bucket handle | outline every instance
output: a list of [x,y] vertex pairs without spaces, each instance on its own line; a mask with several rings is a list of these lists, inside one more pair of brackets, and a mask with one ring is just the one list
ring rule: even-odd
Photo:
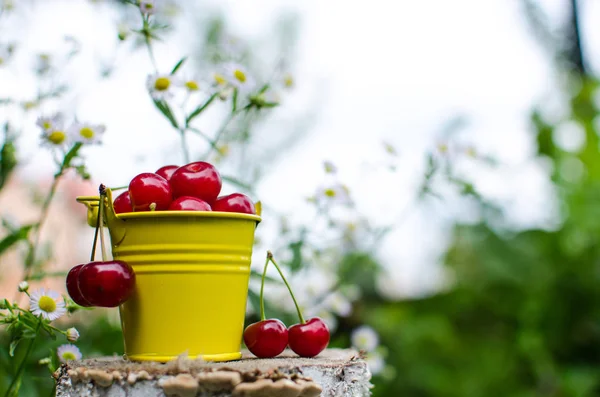
[[[104,204],[106,218],[104,224],[108,227],[111,237],[112,244],[116,246],[122,241],[126,234],[125,221],[118,218],[114,210],[111,190],[106,187],[106,196]],[[78,196],[76,201],[85,205],[88,208],[87,219],[88,226],[97,227],[97,222],[100,197],[98,196]]]

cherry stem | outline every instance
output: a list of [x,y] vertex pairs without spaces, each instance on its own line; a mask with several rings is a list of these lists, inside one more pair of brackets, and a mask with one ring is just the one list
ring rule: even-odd
[[271,251],[267,251],[267,261],[270,261],[275,267],[280,275],[286,286],[288,290],[295,305],[301,325],[305,323],[300,307],[297,302],[297,301],[289,284],[283,273],[278,265],[274,259],[272,254]]
[[106,189],[105,185],[101,184],[99,188],[100,197],[99,214],[98,231],[100,235],[101,247],[102,261],[107,261],[107,257],[105,239],[103,231],[103,225],[105,216],[104,213],[104,209],[106,194]]
[[263,300],[264,292],[264,287],[267,269],[269,263],[269,259],[268,256],[265,262],[264,268],[262,276],[260,294],[260,311],[261,321],[263,321],[267,318],[265,316],[264,303],[264,298]]
[[97,243],[100,224],[101,219],[100,214],[101,200],[100,198],[99,204],[97,220],[93,242],[91,255],[90,262],[93,262],[95,258],[95,255]]

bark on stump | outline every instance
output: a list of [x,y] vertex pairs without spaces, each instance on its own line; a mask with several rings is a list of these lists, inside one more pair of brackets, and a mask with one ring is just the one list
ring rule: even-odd
[[364,360],[354,350],[328,349],[315,358],[301,358],[287,350],[277,358],[269,359],[258,359],[245,352],[242,360],[223,363],[211,363],[198,360],[189,360],[183,357],[166,364],[154,363],[134,363],[115,357],[77,361],[62,366],[54,375],[57,381],[57,397],[151,397],[174,396],[184,397],[273,396],[281,397],[348,396],[356,397],[369,396],[372,386],[370,382],[371,375]]

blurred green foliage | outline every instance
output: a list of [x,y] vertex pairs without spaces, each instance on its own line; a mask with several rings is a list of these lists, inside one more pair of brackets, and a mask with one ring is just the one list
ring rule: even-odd
[[[553,229],[501,230],[490,216],[475,224],[456,224],[452,241],[445,256],[445,265],[455,279],[455,285],[450,291],[424,299],[394,303],[372,300],[364,303],[363,318],[381,333],[382,342],[389,350],[387,361],[394,369],[387,379],[381,379],[374,391],[375,396],[575,396],[600,396],[600,220],[600,159],[597,117],[598,110],[593,98],[598,92],[598,81],[585,78],[570,99],[570,118],[561,122],[575,123],[585,131],[585,144],[575,152],[564,151],[555,141],[556,125],[545,121],[541,113],[535,110],[530,118],[537,144],[537,156],[546,158],[552,165],[548,177],[554,184],[562,221]],[[575,173],[563,164],[577,164]]]

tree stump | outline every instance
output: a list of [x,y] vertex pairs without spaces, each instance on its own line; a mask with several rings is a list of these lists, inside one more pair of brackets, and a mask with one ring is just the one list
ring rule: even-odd
[[183,356],[168,363],[137,363],[127,361],[120,357],[111,357],[70,362],[61,366],[54,375],[57,381],[56,397],[155,397],[170,396],[189,397],[200,396],[204,397],[253,396],[301,397],[324,396],[369,396],[372,386],[370,382],[371,375],[365,362],[359,354],[353,350],[329,349],[314,358],[301,358],[288,350],[276,358],[268,359],[257,359],[245,351],[242,360],[222,363],[212,363],[199,360],[190,360]]

